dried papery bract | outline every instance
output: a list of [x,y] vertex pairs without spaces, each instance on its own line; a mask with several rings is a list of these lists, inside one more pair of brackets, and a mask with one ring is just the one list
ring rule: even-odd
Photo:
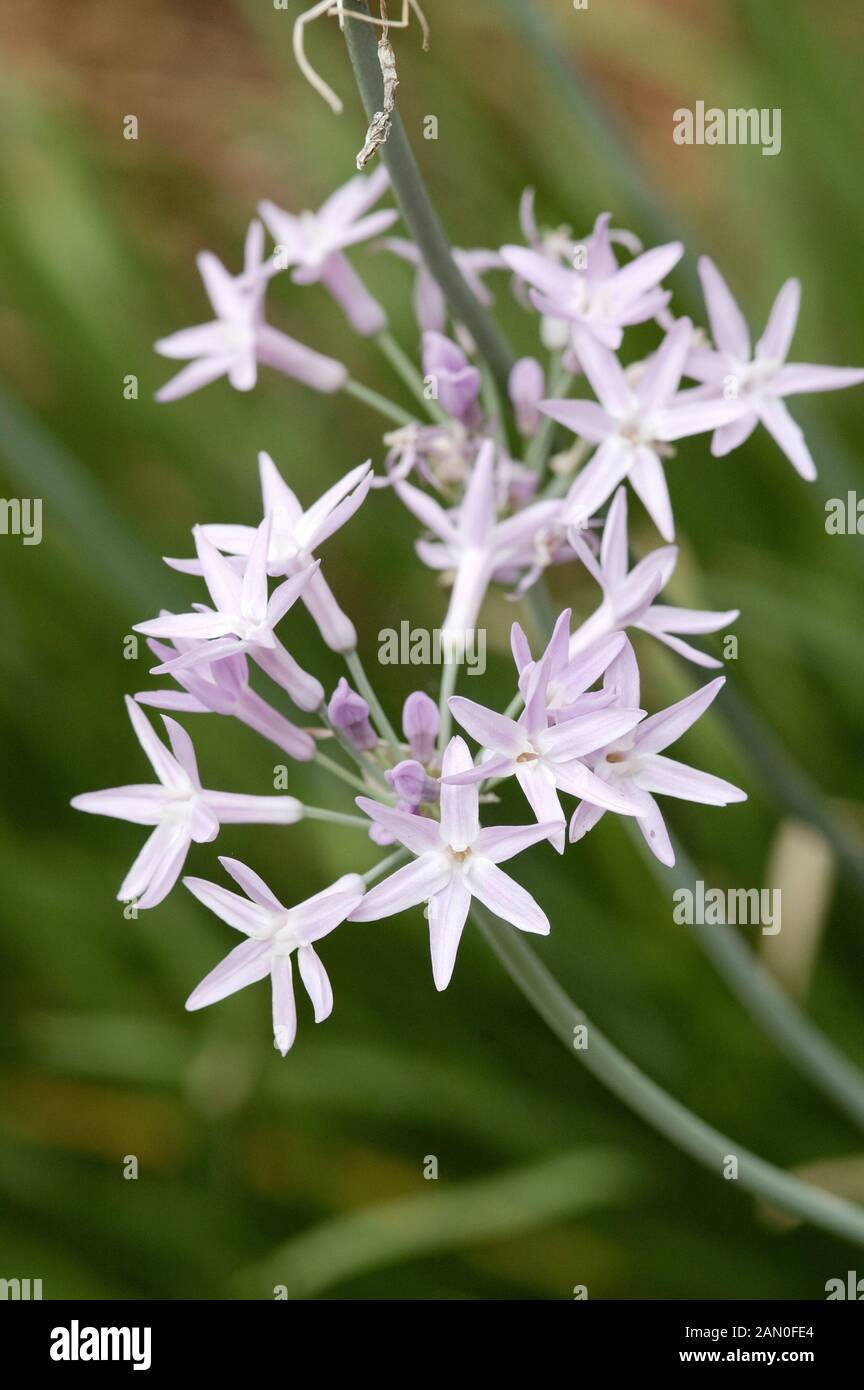
[[[361,171],[389,137],[395,105],[395,94],[399,84],[396,66],[395,53],[389,39],[386,25],[378,43],[378,57],[382,75],[383,87],[383,105],[381,110],[375,112],[369,126],[364,144],[356,158],[356,167]],[[382,12],[386,8],[382,2]]]
[[[345,20],[349,19],[382,27],[385,39],[388,28],[408,28],[412,12],[416,16],[421,29],[424,52],[429,50],[429,26],[418,0],[404,0],[400,19],[387,18],[386,5],[382,4],[382,15],[378,17],[346,9],[344,0],[320,0],[296,19],[293,32],[293,49],[298,66],[309,83],[324,99],[336,114],[341,114],[344,108],[340,98],[312,67],[305,53],[305,29],[308,24],[321,17],[337,17],[340,29],[344,30]],[[392,64],[394,82],[392,90],[395,93],[395,55]],[[358,168],[364,167],[358,156]],[[385,77],[385,106],[386,102],[386,75]]]

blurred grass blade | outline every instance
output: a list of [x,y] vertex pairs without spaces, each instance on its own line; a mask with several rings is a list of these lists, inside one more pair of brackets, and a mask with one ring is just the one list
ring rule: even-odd
[[282,1245],[241,1277],[240,1287],[254,1296],[271,1295],[274,1288],[284,1284],[290,1298],[306,1298],[353,1277],[390,1265],[487,1241],[501,1240],[609,1205],[621,1204],[637,1189],[637,1163],[617,1150],[584,1149],[563,1153],[543,1162],[470,1182],[451,1186],[443,1174],[426,1186],[423,1194],[376,1205],[328,1222]]

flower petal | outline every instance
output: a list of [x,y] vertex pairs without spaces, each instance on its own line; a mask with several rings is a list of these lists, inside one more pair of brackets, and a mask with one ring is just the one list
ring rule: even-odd
[[713,338],[717,348],[741,362],[747,362],[750,357],[750,337],[746,322],[725,280],[711,259],[703,255],[698,261],[698,271],[702,285]]
[[495,915],[521,930],[540,935],[549,935],[550,925],[547,917],[530,893],[488,859],[473,859],[470,865],[468,875],[471,892]]
[[452,976],[459,943],[471,902],[471,894],[464,875],[460,873],[454,873],[445,886],[430,899],[428,915],[433,976],[436,989],[442,991],[447,987]]
[[324,965],[311,946],[302,946],[297,953],[297,962],[302,981],[312,1003],[316,1023],[323,1021],[331,1014],[333,1006],[333,996],[331,984]]
[[248,940],[236,947],[203,979],[186,1001],[186,1010],[193,1011],[220,1001],[241,989],[266,977],[270,972],[271,947],[268,941]]
[[660,755],[653,755],[642,764],[635,778],[637,786],[647,791],[702,804],[721,806],[746,800],[747,794],[726,780]]
[[482,829],[473,844],[473,857],[481,857],[495,864],[504,862],[552,835],[557,835],[559,828],[557,820],[520,826],[495,826]]
[[642,723],[636,731],[635,742],[640,754],[660,752],[683,735],[709,707],[725,683],[725,677],[719,677],[670,707],[651,716]]
[[399,842],[418,855],[440,847],[439,829],[437,823],[427,818],[393,807],[385,805],[364,796],[359,796],[355,799],[358,807],[376,823],[391,833]]
[[125,701],[128,714],[139,742],[160,782],[170,790],[188,792],[192,790],[193,786],[187,773],[160,741],[140,706],[127,695]]
[[563,853],[566,821],[558,797],[555,774],[538,760],[516,765],[515,775],[538,822],[556,827],[546,836],[558,853]]
[[674,541],[674,522],[668,488],[662,463],[654,450],[646,446],[641,446],[636,450],[634,462],[629,475],[630,482],[666,542]]
[[449,699],[449,706],[454,718],[480,745],[508,757],[515,757],[525,749],[526,742],[524,735],[517,722],[500,713],[490,710],[466,697],[454,696]]
[[388,917],[425,902],[447,885],[452,873],[452,865],[445,853],[436,851],[424,854],[411,863],[401,868],[368,891],[361,902],[349,915],[349,921],[370,921]]
[[441,772],[440,813],[440,839],[453,850],[460,852],[470,847],[479,832],[479,795],[476,786],[448,784],[446,778],[473,769],[473,759],[463,739],[457,735],[451,738],[444,753]]
[[790,278],[781,288],[773,304],[765,330],[756,347],[756,357],[762,359],[785,361],[793,338],[799,314],[801,294],[801,285],[798,279]]
[[761,420],[802,478],[808,481],[813,481],[817,475],[816,467],[808,448],[801,428],[794,420],[781,400],[762,397],[758,404],[758,412]]
[[297,1024],[296,1006],[293,987],[293,975],[290,955],[277,955],[273,958],[271,967],[272,985],[272,1008],[274,1045],[284,1058],[295,1040]]
[[187,876],[182,882],[196,898],[224,922],[247,935],[259,939],[269,938],[278,927],[281,910],[263,906],[216,884],[200,878]]
[[219,862],[230,876],[237,882],[250,899],[261,907],[278,913],[286,910],[260,876],[240,861],[227,856],[219,856]]
[[636,394],[643,409],[652,410],[664,405],[676,392],[681,379],[692,336],[692,322],[684,316],[668,332],[659,348],[648,360],[636,386]]

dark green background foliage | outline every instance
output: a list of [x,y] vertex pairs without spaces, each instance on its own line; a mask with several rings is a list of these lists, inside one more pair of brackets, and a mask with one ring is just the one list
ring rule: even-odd
[[[337,1007],[319,1030],[302,1000],[299,1041],[284,1062],[273,1049],[264,985],[197,1016],[183,1013],[185,995],[233,942],[230,931],[179,888],[159,909],[127,922],[113,896],[142,838],[138,828],[72,813],[72,794],[146,776],[121,697],[148,684],[146,657],[123,659],[131,624],[196,593],[159,558],[188,552],[194,522],[259,518],[255,452],[266,447],[306,499],[381,447],[377,418],[349,398],[323,399],[265,371],[252,396],[219,384],[173,406],[156,407],[151,394],[172,371],[150,348],[155,337],[206,317],[193,254],[207,245],[234,267],[257,200],[312,208],[350,175],[365,125],[336,25],[311,30],[309,52],[347,101],[339,119],[301,82],[290,53],[292,15],[265,1],[4,4],[0,118],[0,492],[45,499],[42,546],[0,537],[0,716],[7,788],[1,824],[0,1276],[42,1277],[45,1296],[198,1298],[308,1293],[351,1298],[568,1298],[579,1283],[594,1297],[820,1298],[827,1278],[855,1265],[853,1248],[760,1209],[733,1184],[699,1170],[609,1097],[543,1028],[469,926],[450,989],[435,994],[421,914],[338,930],[325,945]],[[397,39],[401,109],[449,234],[462,247],[518,240],[517,198],[532,183],[542,221],[584,233],[602,208],[649,243],[681,234],[689,255],[671,277],[681,305],[702,318],[694,258],[705,251],[719,262],[758,334],[781,280],[799,273],[805,287],[795,357],[842,364],[864,359],[864,193],[859,175],[861,20],[855,0],[601,3],[428,0],[433,51],[422,55],[415,29]],[[731,678],[858,835],[864,658],[859,640],[862,539],[825,535],[824,502],[862,484],[860,392],[794,401],[821,470],[817,484],[804,485],[762,430],[729,460],[711,461],[706,439],[685,441],[669,472],[683,552],[671,601],[743,608]],[[666,1088],[707,1119],[783,1167],[814,1166],[847,1195],[864,1197],[864,1158],[854,1128],[792,1070],[721,985],[615,818],[559,861],[546,846],[523,857],[518,871],[554,921],[542,957],[601,1027]],[[378,494],[325,551],[330,581],[358,619],[363,653],[395,715],[418,673],[374,664],[379,628],[440,621],[445,599],[413,556],[414,525],[390,494]],[[796,831],[717,712],[681,745],[681,755],[745,785],[751,800],[725,811],[670,805],[669,820],[709,884],[759,886],[779,835]],[[251,863],[288,902],[375,858],[362,833],[313,826],[225,829],[217,848]],[[860,1060],[863,1040],[861,906],[845,876],[837,876],[804,1002],[829,1035]],[[294,290],[284,277],[270,292],[271,320],[347,364],[367,385],[396,392],[383,362],[350,334],[322,290]],[[772,160],[753,148],[677,148],[671,111],[701,99],[716,106],[782,107],[783,154]],[[270,791],[275,752],[243,728],[205,716],[188,720],[208,786]],[[357,258],[405,347],[416,347],[408,267],[364,250]],[[638,644],[648,709],[660,707],[702,680],[646,640]],[[509,606],[497,600],[488,613],[494,649],[477,699],[510,698]],[[289,626],[297,657],[331,687],[341,671],[300,613]],[[534,351],[534,326],[496,276],[497,313],[519,350]],[[555,594],[584,616],[596,595],[571,568],[554,575]],[[336,787],[304,768],[290,787],[313,802],[349,809]],[[213,847],[194,847],[190,871],[218,877]],[[653,533],[634,505],[634,544],[644,551]],[[438,142],[421,140],[424,115],[439,116]],[[123,1156],[138,1155],[139,1181],[123,1181]],[[438,1156],[439,1182],[423,1181],[424,1156]],[[139,140],[122,139],[124,115],[138,115]],[[122,398],[127,373],[140,377],[139,400]]]

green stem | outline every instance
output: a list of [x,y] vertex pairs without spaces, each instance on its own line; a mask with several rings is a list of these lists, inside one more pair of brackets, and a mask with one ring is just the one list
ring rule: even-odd
[[402,748],[398,738],[382,706],[366,673],[358,653],[355,649],[344,654],[346,663],[358,690],[369,706],[373,721],[377,726],[379,733],[386,739],[397,761],[402,761]]
[[449,707],[449,698],[454,694],[458,675],[458,662],[454,660],[443,662],[438,706],[439,714],[439,731],[438,746],[439,758],[442,757],[450,738],[452,719]]
[[[365,753],[354,747],[341,731],[333,725],[326,710],[326,706],[322,705],[317,712],[320,719],[346,753],[372,780],[377,782],[388,797],[392,797],[392,790],[386,780],[380,767]],[[368,793],[369,787],[364,787],[364,791]]]
[[440,424],[446,422],[447,417],[436,401],[427,396],[423,377],[421,373],[388,330],[384,330],[375,336],[375,342],[399,377],[412,393],[432,420]]
[[723,1178],[733,1157],[737,1160],[737,1182],[741,1187],[765,1201],[834,1234],[864,1246],[864,1209],[789,1175],[744,1148],[696,1116],[632,1064],[581,1012],[517,931],[493,918],[474,902],[471,914],[508,974],[557,1037],[596,1079],[657,1131],[715,1175]]
[[386,873],[398,867],[410,857],[409,851],[400,848],[381,860],[375,866],[361,875],[367,888]]
[[384,396],[349,377],[345,382],[343,388],[346,394],[353,396],[396,424],[402,427],[416,423],[415,418]]
[[314,761],[329,772],[354,789],[366,794],[369,789],[366,783],[325,754],[316,750]]
[[[762,965],[738,933],[725,923],[695,925],[688,928],[738,1000],[793,1064],[841,1107],[860,1127],[864,1129],[864,1078],[858,1068],[821,1033]],[[674,870],[664,866],[649,851],[637,829],[628,825],[633,840],[638,843],[657,882],[670,892],[688,884],[692,890],[696,880],[696,871],[679,845],[675,843],[676,864]]]
[[303,810],[303,818],[318,821],[364,829],[368,831],[370,822],[362,817],[321,808],[304,805]]
[[[544,416],[542,422],[529,444],[525,454],[525,465],[539,474],[543,471],[554,441],[557,424],[550,416]],[[562,366],[559,361],[557,370],[550,383],[549,392],[549,399],[560,399],[566,396],[575,376]]]
[[[454,317],[469,330],[481,354],[491,367],[504,393],[514,359],[511,349],[467,283],[455,262],[439,219],[431,202],[398,111],[393,116],[390,132],[381,154],[389,173],[393,191],[405,221],[429,271],[438,283],[447,300]],[[378,60],[376,39],[369,24],[348,22],[345,26],[346,43],[365,111],[368,119],[383,106],[383,82]],[[345,12],[369,13],[365,0],[347,0]]]

